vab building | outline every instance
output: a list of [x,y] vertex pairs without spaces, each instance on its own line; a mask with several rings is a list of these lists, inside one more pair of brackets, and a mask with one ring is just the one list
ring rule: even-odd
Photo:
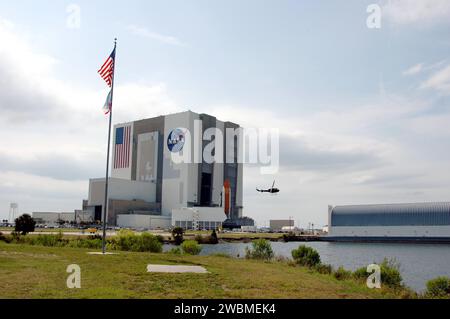
[[[111,172],[108,187],[107,221],[109,226],[114,226],[153,229],[179,226],[188,229],[217,229],[226,221],[250,220],[242,217],[243,201],[242,187],[243,179],[243,163],[238,160],[239,150],[243,143],[238,124],[220,121],[213,116],[186,111],[179,113],[115,125],[113,130]],[[89,189],[88,200],[83,201],[83,212],[90,212],[94,220],[101,221],[104,201],[105,178],[98,178],[89,180]],[[204,152],[214,155],[213,160],[205,158]],[[210,133],[219,131],[223,134]],[[231,131],[236,134],[226,134]]]

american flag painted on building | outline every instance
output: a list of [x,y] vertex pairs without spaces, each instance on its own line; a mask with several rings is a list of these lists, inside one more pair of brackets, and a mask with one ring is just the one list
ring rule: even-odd
[[131,134],[131,126],[124,126],[122,127],[117,127],[115,133],[114,161],[113,166],[114,169],[127,168],[130,166],[130,156]]

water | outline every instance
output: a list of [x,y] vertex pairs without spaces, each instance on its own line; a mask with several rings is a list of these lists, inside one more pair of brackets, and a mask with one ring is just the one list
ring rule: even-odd
[[[282,243],[284,242],[272,242],[272,247],[276,255],[287,257],[291,258],[291,251],[302,244],[312,247],[318,251],[321,257],[322,262],[337,267],[342,266],[347,269],[354,270],[360,267],[366,267],[368,264],[380,262],[386,257],[393,258],[400,263],[400,271],[402,275],[404,284],[417,291],[423,291],[428,280],[441,276],[446,276],[450,277],[450,245],[414,244],[378,243],[341,243],[319,242],[308,242],[304,243],[294,242]],[[217,253],[225,253],[236,257],[238,254],[241,258],[245,256],[245,247],[252,245],[245,243],[222,243],[215,245],[203,245],[201,255],[207,255]],[[165,245],[165,250],[171,249],[171,245]]]

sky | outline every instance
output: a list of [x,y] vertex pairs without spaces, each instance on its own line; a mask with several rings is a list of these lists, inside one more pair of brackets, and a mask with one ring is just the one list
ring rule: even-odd
[[[118,38],[113,121],[117,123],[188,110],[205,113],[249,127],[279,128],[280,132],[280,170],[274,175],[261,175],[258,167],[244,167],[244,214],[255,219],[260,226],[267,225],[269,219],[294,219],[301,228],[313,223],[319,227],[327,224],[327,205],[441,201],[450,201],[450,3],[446,0],[382,0],[238,1],[234,0],[108,1],[0,1],[0,218],[8,218],[10,202],[19,203],[19,213],[38,211],[71,211],[81,208],[81,200],[87,198],[88,178],[104,176],[108,119],[101,111],[108,90],[96,72],[112,49],[114,36]],[[367,21],[372,13],[367,7],[375,3],[381,10],[379,28],[368,28]],[[256,193],[255,187],[269,187],[274,179],[281,192],[276,195]]]

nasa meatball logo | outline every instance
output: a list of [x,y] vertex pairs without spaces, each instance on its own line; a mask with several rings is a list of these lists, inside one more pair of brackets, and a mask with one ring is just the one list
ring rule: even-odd
[[176,128],[170,132],[167,141],[167,145],[170,152],[172,152],[176,153],[181,151],[182,150],[185,143],[185,135],[182,129],[178,128]]

